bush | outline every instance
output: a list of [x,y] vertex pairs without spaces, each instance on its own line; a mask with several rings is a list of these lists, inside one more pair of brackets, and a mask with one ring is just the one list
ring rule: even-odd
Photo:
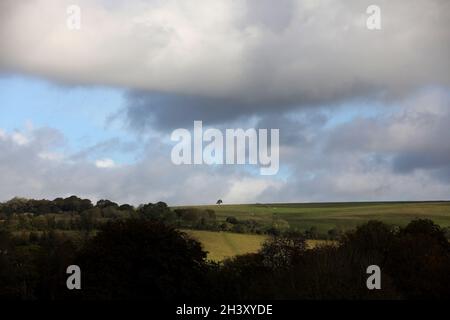
[[201,229],[217,229],[216,222],[216,216],[214,210],[206,209],[206,210],[195,208],[185,208],[183,209],[175,209],[174,211],[177,218],[181,226],[185,226],[194,227]]
[[282,269],[289,268],[293,264],[294,260],[299,258],[302,255],[306,248],[306,244],[304,236],[298,232],[293,231],[291,232],[286,232],[280,235],[274,236],[265,242],[262,247],[261,251],[260,251],[263,257],[263,261],[264,265],[273,269]]
[[232,216],[231,216],[226,218],[226,222],[234,225],[238,224],[240,222],[237,220],[238,219]]

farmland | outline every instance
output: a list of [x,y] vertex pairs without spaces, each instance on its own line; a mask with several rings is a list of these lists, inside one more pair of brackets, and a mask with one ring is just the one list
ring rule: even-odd
[[450,232],[450,202],[379,202],[268,204],[223,205],[170,207],[163,203],[141,205],[136,208],[126,204],[122,205],[106,200],[99,201],[94,205],[90,201],[73,196],[66,199],[42,200],[13,199],[0,205],[0,224],[23,239],[34,238],[49,230],[64,234],[80,246],[97,232],[105,222],[120,219],[136,218],[161,220],[177,229],[183,230],[201,243],[211,260],[220,261],[234,256],[258,251],[263,243],[271,233],[292,230],[303,232],[310,248],[325,240],[336,240],[346,231],[353,229],[370,220],[378,220],[392,226],[404,226],[414,219],[429,219],[441,226],[449,238]]
[[182,230],[184,231],[193,238],[199,241],[203,245],[204,250],[208,252],[208,258],[215,261],[219,261],[238,255],[249,253],[257,252],[266,238],[266,236],[261,235],[239,234],[227,232],[218,232],[194,230]]
[[[257,252],[261,247],[263,243],[268,237],[263,235],[239,234],[227,232],[218,232],[194,230],[182,230],[193,238],[200,242],[202,245],[204,250],[208,252],[208,259],[215,261],[221,261],[227,258],[231,258],[238,255]],[[312,248],[332,242],[323,240],[307,240],[307,247]]]
[[290,227],[302,231],[315,227],[319,233],[326,234],[328,230],[335,228],[345,231],[356,227],[370,220],[379,220],[391,225],[403,226],[415,219],[431,219],[442,227],[450,227],[450,202],[354,202],[350,203],[316,203],[294,204],[264,204],[197,206],[197,208],[214,210],[218,221],[223,221],[231,215],[239,220],[253,220],[267,226],[278,220],[286,220]]

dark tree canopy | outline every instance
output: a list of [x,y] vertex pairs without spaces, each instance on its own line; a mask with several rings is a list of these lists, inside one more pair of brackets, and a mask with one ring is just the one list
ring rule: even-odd
[[101,232],[86,245],[79,258],[79,263],[85,275],[85,281],[83,296],[91,298],[112,299],[128,299],[137,298],[160,299],[191,298],[202,294],[202,285],[206,268],[205,261],[206,255],[198,242],[189,238],[184,234],[157,221],[136,219],[112,222],[105,225]]

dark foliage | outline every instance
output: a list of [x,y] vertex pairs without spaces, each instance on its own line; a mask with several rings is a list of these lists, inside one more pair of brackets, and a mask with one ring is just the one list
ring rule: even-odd
[[202,251],[200,244],[178,231],[159,222],[146,220],[129,219],[131,220],[111,222],[105,225],[100,233],[86,244],[77,261],[85,275],[82,296],[88,299],[164,299],[191,298],[200,297],[204,291],[204,275],[206,271],[205,259],[207,254]]
[[[339,243],[311,249],[306,248],[304,234],[290,231],[276,234],[266,242],[258,253],[238,256],[220,263],[206,262],[206,255],[199,243],[154,217],[166,207],[162,203],[141,208],[142,218],[138,219],[112,220],[105,224],[96,235],[76,244],[66,237],[51,230],[41,233],[31,232],[13,235],[4,227],[0,227],[0,299],[44,300],[65,299],[83,299],[106,300],[114,299],[195,300],[205,300],[304,299],[450,299],[450,246],[443,229],[428,220],[415,220],[403,228],[393,228],[377,221],[371,221],[352,231],[339,235]],[[66,267],[72,264],[80,265],[82,272],[82,291],[69,291],[66,287]],[[367,269],[369,265],[378,265],[382,273],[382,290],[368,290],[366,286]]]

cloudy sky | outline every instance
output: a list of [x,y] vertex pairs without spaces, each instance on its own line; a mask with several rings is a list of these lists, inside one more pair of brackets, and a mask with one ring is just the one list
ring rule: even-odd
[[[136,204],[161,200],[172,204],[209,204],[220,198],[226,203],[450,199],[450,2],[446,0],[288,0],[280,1],[258,0],[69,0],[1,0],[0,5],[0,202],[13,197],[52,198],[74,194],[96,200],[103,198]],[[178,128],[193,129],[193,120],[202,120],[205,127],[226,128],[280,128],[280,170],[276,176],[262,176],[251,166],[177,166],[171,163],[171,132]],[[373,3],[381,8],[381,30],[368,30],[366,8]],[[68,5],[77,5],[81,10],[81,30],[67,28]]]

